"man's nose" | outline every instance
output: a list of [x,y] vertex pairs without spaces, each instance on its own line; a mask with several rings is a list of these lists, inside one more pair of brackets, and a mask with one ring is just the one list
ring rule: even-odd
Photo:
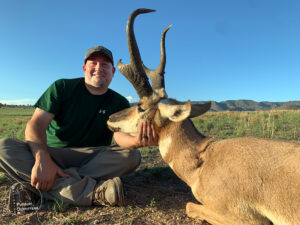
[[103,69],[103,65],[102,64],[98,62],[95,67],[96,70],[102,70]]

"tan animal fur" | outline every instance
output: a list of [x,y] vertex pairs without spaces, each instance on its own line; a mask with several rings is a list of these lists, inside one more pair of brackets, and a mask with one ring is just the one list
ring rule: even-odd
[[[205,220],[212,224],[219,225],[300,225],[300,143],[254,138],[237,138],[217,141],[211,138],[207,138],[198,132],[189,118],[201,115],[209,109],[210,104],[193,105],[189,102],[182,104],[173,99],[169,99],[163,94],[148,90],[147,94],[138,92],[140,99],[138,105],[115,114],[110,117],[108,124],[111,130],[134,134],[137,133],[139,123],[144,120],[151,120],[159,137],[159,149],[164,161],[168,163],[177,176],[189,185],[199,204],[187,203],[186,210],[188,216]],[[132,13],[128,23],[132,25],[136,15],[143,13],[152,12],[152,10],[138,9]],[[135,76],[140,76],[140,71],[124,75],[134,84]],[[163,79],[163,69],[159,75]],[[129,49],[129,51],[138,51],[138,49]],[[135,57],[130,53],[131,59]],[[127,26],[127,32],[131,32]],[[159,96],[158,99],[152,96]]]

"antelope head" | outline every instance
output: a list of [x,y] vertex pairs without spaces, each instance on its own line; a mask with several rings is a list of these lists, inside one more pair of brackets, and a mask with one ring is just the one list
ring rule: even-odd
[[[156,10],[146,9],[138,9],[133,11],[127,22],[127,40],[130,58],[130,64],[123,64],[120,59],[117,65],[117,67],[122,74],[129,80],[135,89],[140,99],[136,106],[121,111],[110,116],[108,122],[108,127],[113,131],[119,131],[131,134],[136,135],[138,131],[138,127],[141,122],[147,120],[151,121],[154,126],[157,133],[159,134],[160,129],[169,123],[182,121],[188,118],[199,116],[209,110],[211,103],[192,105],[189,100],[185,103],[180,103],[173,99],[168,98],[165,89],[164,77],[166,60],[165,47],[165,37],[167,32],[171,26],[169,26],[163,31],[161,39],[161,45],[160,62],[158,68],[154,70],[148,68],[143,64],[136,41],[133,27],[136,16],[145,13],[153,12]],[[151,79],[151,86],[148,77]]]

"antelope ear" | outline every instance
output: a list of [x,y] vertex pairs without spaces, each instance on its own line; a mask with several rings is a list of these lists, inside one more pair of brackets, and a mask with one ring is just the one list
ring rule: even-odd
[[159,103],[158,106],[161,116],[167,118],[172,121],[177,122],[181,121],[189,117],[189,116],[191,112],[191,105],[190,101],[189,101],[182,105],[170,105],[162,103]]
[[192,104],[192,108],[191,112],[189,116],[189,118],[193,118],[199,116],[203,114],[209,110],[211,106],[211,102],[207,102],[209,103],[199,104]]

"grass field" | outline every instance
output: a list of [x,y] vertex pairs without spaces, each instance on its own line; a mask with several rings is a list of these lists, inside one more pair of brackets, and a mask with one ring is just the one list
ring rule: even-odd
[[[54,202],[39,212],[38,213],[16,214],[9,213],[6,207],[7,195],[11,183],[4,175],[0,173],[0,224],[18,225],[25,224],[156,224],[208,224],[205,222],[201,222],[188,218],[185,213],[185,204],[189,201],[195,201],[189,188],[175,176],[171,170],[162,160],[156,147],[141,149],[142,157],[142,163],[136,172],[122,179],[125,187],[127,199],[127,206],[123,207],[106,207],[102,208],[88,207],[65,207],[58,202]],[[197,118],[194,118],[193,121],[198,130],[206,136],[215,137],[219,139],[237,137],[250,136],[277,139],[292,140],[300,140],[300,110],[292,110],[288,111],[280,110],[273,110],[271,111],[237,112],[209,112]],[[2,107],[0,110],[0,138],[13,137],[24,141],[24,130],[27,122],[35,109],[29,107],[19,108]]]
[[[197,118],[193,119],[193,122],[200,132],[208,136],[213,136],[219,138],[229,138],[247,136],[259,137],[276,139],[295,140],[300,140],[300,110],[273,110],[269,111],[247,111],[237,112],[233,111],[219,112],[209,112]],[[30,118],[34,110],[32,107],[2,107],[0,110],[0,138],[9,137],[13,137],[24,141],[24,130],[27,122]]]
[[16,138],[22,140],[24,140],[24,132],[27,121],[29,120],[31,116],[34,111],[34,107],[1,107],[0,110],[0,138],[11,137]]
[[220,138],[228,138],[248,136],[257,137],[276,139],[295,140],[300,140],[300,110],[272,110],[270,111],[250,111],[234,112],[230,111],[222,112],[209,112],[193,120],[194,123],[198,130],[208,136],[214,136]]

